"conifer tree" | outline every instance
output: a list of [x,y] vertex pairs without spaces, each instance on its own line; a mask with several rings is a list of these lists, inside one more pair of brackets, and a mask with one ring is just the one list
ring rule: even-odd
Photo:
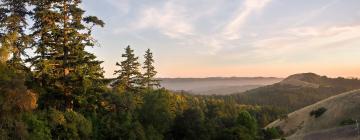
[[51,51],[55,47],[57,43],[55,40],[54,34],[58,28],[56,24],[61,15],[58,12],[54,11],[54,7],[55,1],[47,0],[42,0],[38,1],[36,0],[32,0],[31,3],[35,8],[33,10],[32,21],[33,19],[34,23],[31,29],[33,31],[31,36],[34,41],[33,46],[32,46],[35,50],[35,56],[28,60],[32,65],[34,69],[34,79],[39,82],[41,87],[51,89],[55,86],[53,81],[55,81],[57,75],[55,70],[57,65],[56,60],[53,56],[54,53]]
[[32,4],[35,6],[34,15],[34,19],[35,23],[33,29],[34,33],[33,36],[36,40],[35,46],[37,55],[32,60],[33,65],[35,68],[36,78],[40,79],[44,85],[41,86],[51,89],[56,89],[56,91],[62,93],[64,101],[63,108],[72,110],[74,99],[84,98],[83,95],[92,91],[100,84],[103,77],[103,71],[100,65],[103,62],[95,60],[96,56],[86,51],[85,48],[94,46],[94,41],[91,35],[92,27],[96,25],[102,26],[105,24],[95,16],[84,17],[84,13],[85,11],[80,8],[81,0],[33,0]]
[[153,56],[153,54],[149,48],[146,52],[146,54],[144,56],[145,60],[143,68],[145,71],[145,73],[143,75],[143,84],[144,84],[146,88],[160,87],[160,85],[159,80],[155,79],[155,77],[157,73],[157,71],[155,71],[155,67],[153,65],[154,61]]
[[30,14],[26,7],[28,3],[28,0],[0,0],[0,45],[3,49],[8,51],[10,57],[8,61],[10,65],[18,70],[24,70],[25,66],[21,57],[21,56],[26,55],[25,50],[28,46],[29,42],[31,41],[28,36],[25,32],[27,25],[26,17]]
[[119,89],[123,91],[128,91],[128,90],[132,91],[142,87],[141,79],[142,79],[141,73],[139,69],[140,65],[140,64],[138,61],[138,57],[135,56],[134,51],[128,45],[125,49],[125,53],[121,56],[126,59],[120,63],[115,63],[117,64],[115,65],[120,67],[120,69],[115,71],[114,74],[114,75],[118,75],[117,77],[117,81],[112,84],[113,87]]

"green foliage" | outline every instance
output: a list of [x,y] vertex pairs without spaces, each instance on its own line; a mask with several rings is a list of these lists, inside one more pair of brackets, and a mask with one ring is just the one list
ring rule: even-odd
[[126,59],[125,60],[119,63],[115,63],[117,64],[115,65],[120,67],[120,69],[115,71],[114,74],[115,76],[116,74],[118,75],[116,81],[111,86],[121,92],[126,91],[134,91],[138,89],[138,88],[142,86],[142,76],[139,69],[140,65],[140,63],[138,61],[138,56],[137,58],[133,52],[135,51],[131,49],[128,45],[125,49],[125,53],[121,56]]
[[172,122],[175,117],[175,115],[174,111],[172,107],[172,102],[170,94],[163,90],[157,90],[145,94],[143,98],[143,103],[141,109],[139,110],[140,118],[140,119],[142,123],[145,128],[150,127],[155,131],[158,131],[158,133],[163,134],[168,131]]
[[92,125],[90,121],[88,120],[82,115],[76,112],[72,111],[64,111],[66,112],[59,111],[55,109],[50,109],[47,113],[48,122],[49,126],[53,129],[51,129],[52,138],[67,139],[88,139],[91,137],[92,133]]
[[232,140],[253,140],[257,139],[255,138],[250,134],[248,134],[248,130],[245,128],[241,126],[237,126],[237,127],[230,128],[226,128],[222,130],[220,135],[216,138],[220,140],[226,140],[224,139],[229,140],[227,139]]
[[327,111],[327,109],[323,107],[319,108],[315,110],[313,110],[310,112],[310,116],[314,116],[316,118],[320,117],[321,115]]
[[28,127],[29,136],[29,140],[51,140],[52,138],[51,134],[51,130],[50,126],[48,126],[46,118],[44,118],[44,113],[39,112],[38,114],[27,114],[23,117]]
[[247,134],[252,137],[255,138],[257,134],[257,129],[258,129],[256,120],[251,115],[246,111],[241,111],[239,115],[237,121],[238,124],[245,127],[247,131]]
[[[134,140],[187,139],[244,139],[249,140],[259,138],[258,123],[262,126],[275,118],[279,113],[264,107],[243,106],[236,103],[233,96],[229,96],[225,99],[212,97],[193,96],[173,93],[164,89],[152,88],[159,87],[159,82],[155,78],[156,74],[152,52],[148,49],[145,53],[144,74],[140,74],[140,63],[129,45],[121,56],[126,59],[116,65],[120,67],[115,73],[117,77],[112,85],[113,89],[104,85],[113,81],[103,79],[103,71],[100,65],[102,62],[96,60],[96,56],[85,50],[89,47],[95,46],[96,42],[92,37],[91,33],[94,26],[104,26],[104,22],[94,16],[84,16],[85,11],[81,7],[81,0],[0,0],[0,135],[0,139],[28,139],[32,140],[43,139],[126,139]],[[30,44],[35,53],[26,60],[27,66],[22,58],[27,55],[25,50]],[[27,28],[27,21],[33,23],[31,28]]]
[[281,132],[278,128],[270,127],[272,128],[267,128],[263,130],[263,135],[265,136],[263,136],[265,140],[279,139],[281,136]]
[[356,121],[352,119],[346,119],[340,122],[340,126],[351,125],[357,124],[356,123]]
[[176,117],[174,126],[172,131],[175,139],[187,139],[191,140],[200,139],[208,139],[208,137],[206,134],[205,121],[205,117],[202,111],[198,108],[191,108],[186,110],[185,110],[183,114]]
[[[26,56],[25,50],[29,45],[30,41],[29,37],[25,32],[27,24],[26,18],[29,14],[29,10],[26,7],[29,1],[30,0],[20,0],[22,1],[14,0],[1,0],[0,11],[0,44],[2,49],[1,51],[1,61],[7,60],[10,65],[18,70],[26,70],[22,60],[22,56]],[[10,59],[8,60],[9,55],[5,53],[11,53]]]
[[22,113],[31,112],[36,106],[36,98],[34,94],[27,90],[27,88],[24,84],[25,79],[23,73],[18,72],[10,65],[5,64],[0,62],[0,139],[25,139],[29,137],[26,127],[26,123],[21,119]]
[[145,74],[144,72],[142,82],[144,84],[146,88],[160,87],[160,83],[159,80],[156,80],[155,77],[157,73],[155,70],[155,67],[153,65],[154,61],[152,52],[151,52],[149,48],[146,52],[146,54],[144,56],[145,60],[143,68],[145,70]]
[[[35,50],[35,56],[28,60],[33,66],[34,71],[33,78],[46,90],[46,94],[55,94],[59,97],[54,97],[55,100],[60,100],[60,105],[56,104],[51,106],[56,108],[63,109],[72,110],[74,106],[80,106],[85,105],[82,103],[83,95],[86,94],[96,92],[101,86],[101,81],[104,72],[100,65],[102,62],[96,60],[96,56],[85,49],[94,46],[95,42],[91,36],[91,30],[94,25],[104,26],[104,22],[93,16],[89,17],[84,17],[84,12],[80,7],[81,1],[75,0],[57,1],[43,0],[41,1],[32,1],[32,5],[34,8],[32,18],[35,22],[31,28],[33,32],[31,36],[34,41],[33,46]],[[47,104],[51,104],[55,101],[51,101]]]

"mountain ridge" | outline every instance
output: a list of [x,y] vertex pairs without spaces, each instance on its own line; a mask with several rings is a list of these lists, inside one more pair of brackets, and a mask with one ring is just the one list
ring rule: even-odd
[[348,79],[340,77],[336,78],[330,78],[326,76],[321,76],[317,74],[313,73],[301,73],[297,74],[291,75],[279,82],[274,84],[253,89],[240,93],[236,93],[232,95],[238,103],[254,105],[259,105],[272,106],[282,108],[288,112],[291,112],[316,102],[334,95],[341,94],[341,93],[356,89],[360,89],[360,79]]

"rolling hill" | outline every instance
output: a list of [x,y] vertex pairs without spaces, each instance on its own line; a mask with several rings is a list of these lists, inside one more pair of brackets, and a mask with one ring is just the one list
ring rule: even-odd
[[330,78],[325,76],[321,76],[313,73],[304,73],[292,75],[281,81],[272,85],[261,87],[232,95],[238,103],[244,104],[268,106],[272,106],[287,110],[287,112],[291,112],[329,97],[348,91],[356,89],[360,89],[360,80],[356,79],[334,78]]
[[360,90],[356,90],[348,92],[333,96],[301,109],[291,113],[287,115],[287,117],[280,120],[277,120],[267,126],[267,128],[272,127],[278,127],[288,138],[286,139],[319,139],[317,140],[326,139],[354,139],[358,137],[359,130],[356,125],[356,120],[360,120]]

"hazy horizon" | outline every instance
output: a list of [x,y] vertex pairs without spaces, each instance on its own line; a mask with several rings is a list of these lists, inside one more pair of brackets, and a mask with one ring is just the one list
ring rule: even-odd
[[130,44],[142,61],[142,57],[146,49],[150,48],[154,53],[155,63],[158,72],[158,77],[246,77],[286,77],[293,74],[311,72],[332,77],[360,77],[360,61],[354,61],[360,59],[360,1],[356,0],[341,1],[337,0],[300,1],[284,0],[253,0],[231,1],[202,0],[198,1],[186,0],[161,1],[145,0],[134,1],[126,0],[105,0],[101,3],[94,0],[82,1],[88,15],[97,15],[106,22],[105,29],[95,29],[94,38],[98,40],[102,47],[91,49],[101,60],[105,61],[102,65],[106,71],[105,76],[110,78],[116,68],[115,63],[122,60],[121,56],[125,47]]

